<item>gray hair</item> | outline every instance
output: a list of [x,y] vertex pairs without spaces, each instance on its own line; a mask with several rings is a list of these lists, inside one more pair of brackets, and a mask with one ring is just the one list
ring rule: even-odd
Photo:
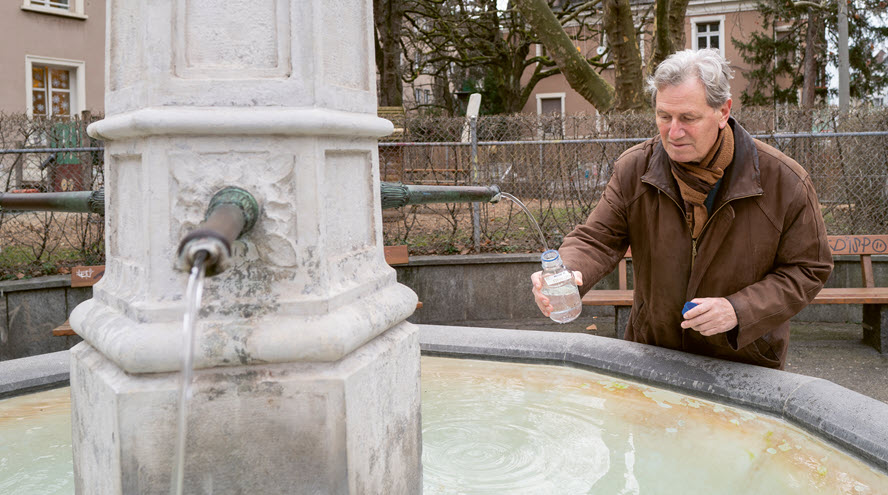
[[656,107],[656,97],[659,88],[678,86],[692,77],[698,77],[704,86],[707,105],[715,109],[720,108],[731,96],[730,81],[733,77],[733,71],[730,67],[728,62],[717,50],[708,48],[699,50],[685,50],[674,53],[661,62],[652,76],[648,80],[648,86],[652,96],[652,106]]

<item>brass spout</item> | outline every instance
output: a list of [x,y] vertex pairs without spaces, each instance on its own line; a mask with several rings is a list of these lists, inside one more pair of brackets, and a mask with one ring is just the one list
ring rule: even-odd
[[205,258],[206,276],[212,276],[221,272],[228,268],[232,251],[231,244],[251,229],[258,218],[259,206],[254,197],[245,190],[234,187],[228,187],[216,193],[211,200],[204,220],[198,227],[187,234],[180,243],[177,253],[177,266],[184,271],[190,271],[197,261]]

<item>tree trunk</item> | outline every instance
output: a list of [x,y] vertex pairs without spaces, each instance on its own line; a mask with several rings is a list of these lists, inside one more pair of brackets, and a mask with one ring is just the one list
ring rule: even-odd
[[808,22],[806,34],[805,46],[802,99],[801,104],[803,108],[809,108],[814,106],[816,97],[815,88],[818,77],[818,54],[822,53],[820,49],[823,29],[820,13],[813,9],[808,8]]
[[669,4],[668,17],[668,35],[670,40],[671,50],[669,54],[685,49],[686,45],[685,32],[685,20],[687,8],[690,0],[671,0]]
[[601,114],[613,108],[614,103],[614,88],[597,73],[578,51],[547,4],[545,0],[514,0],[514,3],[528,24],[531,25],[550,54],[560,68],[570,86],[594,106]]
[[651,57],[648,63],[648,73],[653,73],[656,68],[669,54],[673,53],[672,39],[669,35],[669,10],[670,0],[656,0],[656,6],[653,39],[653,48]]
[[376,64],[379,75],[378,104],[382,106],[395,106],[399,107],[403,105],[401,74],[400,70],[401,48],[400,42],[403,14],[403,0],[373,0],[376,43]]
[[674,52],[684,49],[686,41],[685,34],[685,18],[689,0],[657,0],[656,7],[653,52],[648,64],[648,73],[653,73],[661,62]]
[[611,52],[614,56],[616,99],[615,109],[619,111],[640,110],[646,106],[644,97],[642,64],[629,0],[605,0],[605,27]]

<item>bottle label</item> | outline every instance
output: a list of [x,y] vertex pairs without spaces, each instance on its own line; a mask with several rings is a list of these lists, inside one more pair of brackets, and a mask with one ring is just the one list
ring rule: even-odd
[[545,276],[544,279],[547,285],[553,285],[569,280],[573,279],[573,274],[569,271],[563,271]]

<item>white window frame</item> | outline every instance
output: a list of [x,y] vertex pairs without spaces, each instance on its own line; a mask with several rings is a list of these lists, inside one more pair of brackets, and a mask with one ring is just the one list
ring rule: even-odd
[[[71,79],[72,88],[70,89],[71,99],[71,105],[70,114],[72,118],[86,109],[85,103],[86,99],[85,68],[85,62],[76,60],[43,57],[30,55],[25,55],[25,72],[26,110],[28,117],[33,117],[32,69],[34,65],[63,68],[73,72]],[[49,100],[46,105],[50,105]],[[47,77],[47,85],[49,81]]]
[[699,49],[698,42],[698,24],[705,24],[718,22],[719,47],[719,51],[722,56],[725,56],[725,15],[715,15],[717,16],[695,17],[690,19],[692,31],[692,49],[697,50]]
[[[22,0],[21,10],[47,14],[84,20],[88,18],[84,10],[84,0],[69,0],[69,4],[67,8],[49,6],[42,3],[36,3],[32,0]],[[48,1],[44,3],[50,3]]]

